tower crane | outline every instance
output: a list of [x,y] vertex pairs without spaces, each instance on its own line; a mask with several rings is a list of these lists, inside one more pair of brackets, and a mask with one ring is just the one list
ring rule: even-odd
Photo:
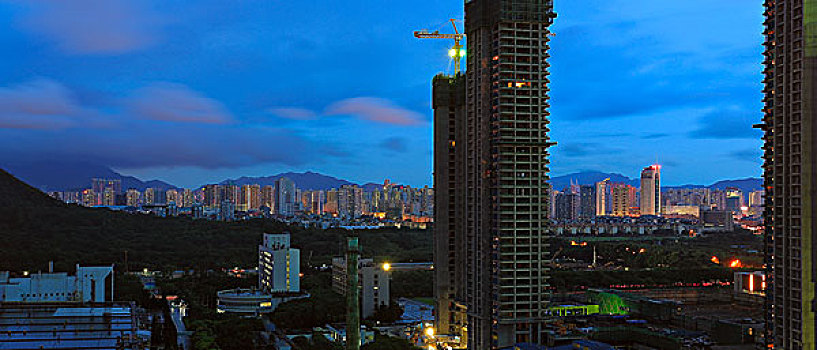
[[425,30],[414,31],[414,36],[419,39],[454,39],[454,44],[450,50],[449,48],[449,56],[454,60],[454,68],[455,74],[460,72],[460,59],[465,56],[466,53],[459,41],[466,37],[464,33],[460,33],[456,25],[455,19],[449,19],[454,29],[454,34],[443,34],[439,32],[439,30],[432,32]]

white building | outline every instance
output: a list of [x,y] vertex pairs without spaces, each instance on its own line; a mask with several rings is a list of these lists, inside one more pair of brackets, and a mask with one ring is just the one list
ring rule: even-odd
[[641,173],[640,212],[641,215],[661,215],[661,188],[660,171],[661,167],[658,165],[652,165],[643,169]]
[[114,285],[113,265],[109,266],[81,266],[77,264],[76,269],[76,276],[70,276],[64,272],[58,272],[38,273],[18,278],[11,278],[8,271],[0,271],[0,302],[100,302],[113,301]]
[[259,286],[262,290],[273,293],[280,292],[300,292],[299,276],[300,250],[290,247],[290,234],[274,234],[264,233],[263,242],[259,247]]
[[[371,259],[360,259],[358,262],[359,283],[361,304],[361,317],[367,318],[373,315],[375,311],[379,308],[388,306],[390,302],[390,288],[389,272],[390,266],[385,264],[377,264]],[[347,291],[347,262],[345,257],[335,257],[332,262],[333,284],[333,290],[339,294],[346,295]]]

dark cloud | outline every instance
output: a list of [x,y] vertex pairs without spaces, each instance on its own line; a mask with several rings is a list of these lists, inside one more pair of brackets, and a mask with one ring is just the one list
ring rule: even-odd
[[193,123],[224,124],[231,122],[233,118],[225,106],[216,100],[205,97],[183,85],[167,83],[157,83],[137,91],[130,98],[128,103],[131,110],[137,117],[161,121]]
[[379,146],[387,151],[401,153],[406,152],[408,148],[407,143],[409,142],[405,138],[399,137],[391,137],[386,139],[379,143]]
[[22,27],[32,32],[40,34],[53,41],[66,53],[75,54],[120,54],[145,48],[153,44],[158,40],[156,30],[163,22],[158,15],[143,6],[145,2],[138,2],[122,0],[40,0],[25,3],[29,8],[26,16],[21,20]]
[[61,129],[90,126],[99,127],[105,123],[98,114],[91,110],[81,107],[70,90],[58,82],[48,79],[38,79],[10,87],[0,88],[0,129]]
[[325,113],[327,115],[349,115],[357,117],[361,119],[380,123],[403,126],[413,126],[423,124],[427,121],[421,114],[398,106],[386,99],[370,97],[359,97],[355,98],[351,98],[336,102],[327,107]]
[[691,138],[702,139],[760,139],[761,135],[760,131],[751,127],[761,119],[759,112],[748,112],[744,110],[736,109],[725,109],[708,113],[700,118],[698,129],[692,131],[688,134]]
[[739,161],[744,161],[754,163],[762,163],[762,152],[760,149],[752,148],[747,148],[749,149],[744,149],[731,152],[727,154],[728,157]]
[[616,149],[598,143],[588,142],[563,142],[565,143],[560,143],[554,148],[553,153],[557,153],[568,158],[578,158],[596,156],[600,154],[607,154],[616,151]]

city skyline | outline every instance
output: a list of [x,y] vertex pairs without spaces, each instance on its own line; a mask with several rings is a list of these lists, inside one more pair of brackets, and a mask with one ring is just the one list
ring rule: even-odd
[[[66,3],[0,3],[0,17],[5,25],[0,43],[17,54],[0,62],[0,146],[9,151],[0,156],[0,165],[9,161],[89,160],[144,179],[161,179],[185,188],[241,176],[259,176],[288,171],[314,170],[361,183],[386,178],[414,186],[431,184],[431,115],[428,77],[448,68],[447,41],[417,41],[410,32],[423,28],[447,30],[447,18],[463,18],[460,2],[443,2],[420,8],[405,4],[375,5],[353,1],[341,7],[322,6],[317,3],[230,5],[208,2],[198,4],[202,11],[179,11],[187,4],[131,3],[81,1]],[[557,20],[552,41],[552,138],[560,144],[552,149],[551,168],[554,176],[586,169],[623,173],[633,177],[642,164],[661,163],[665,169],[667,184],[710,183],[723,178],[759,177],[760,134],[750,126],[760,120],[762,5],[733,1],[657,5],[642,1],[589,1],[578,4],[556,2]],[[80,27],[68,14],[75,10],[101,19],[111,28],[102,36],[92,27]],[[724,22],[718,14],[728,7],[733,22]],[[172,20],[170,13],[186,13]],[[724,35],[709,36],[711,29]],[[127,20],[115,21],[127,12]],[[371,70],[389,74],[365,74]]]

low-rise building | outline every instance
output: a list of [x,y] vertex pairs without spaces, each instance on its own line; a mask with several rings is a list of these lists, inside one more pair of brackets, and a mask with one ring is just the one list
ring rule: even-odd
[[[360,259],[358,268],[361,303],[361,316],[364,318],[371,317],[378,308],[388,306],[390,302],[389,279],[389,272],[387,266],[375,264],[372,259]],[[345,257],[335,257],[332,264],[333,284],[333,290],[339,294],[346,295],[347,289],[347,265]]]
[[54,272],[51,267],[47,273],[38,273],[20,277],[10,277],[9,271],[0,271],[0,302],[99,302],[112,301],[114,293],[113,270],[113,265],[107,266],[83,266],[76,264],[76,273],[73,277],[64,272]]

